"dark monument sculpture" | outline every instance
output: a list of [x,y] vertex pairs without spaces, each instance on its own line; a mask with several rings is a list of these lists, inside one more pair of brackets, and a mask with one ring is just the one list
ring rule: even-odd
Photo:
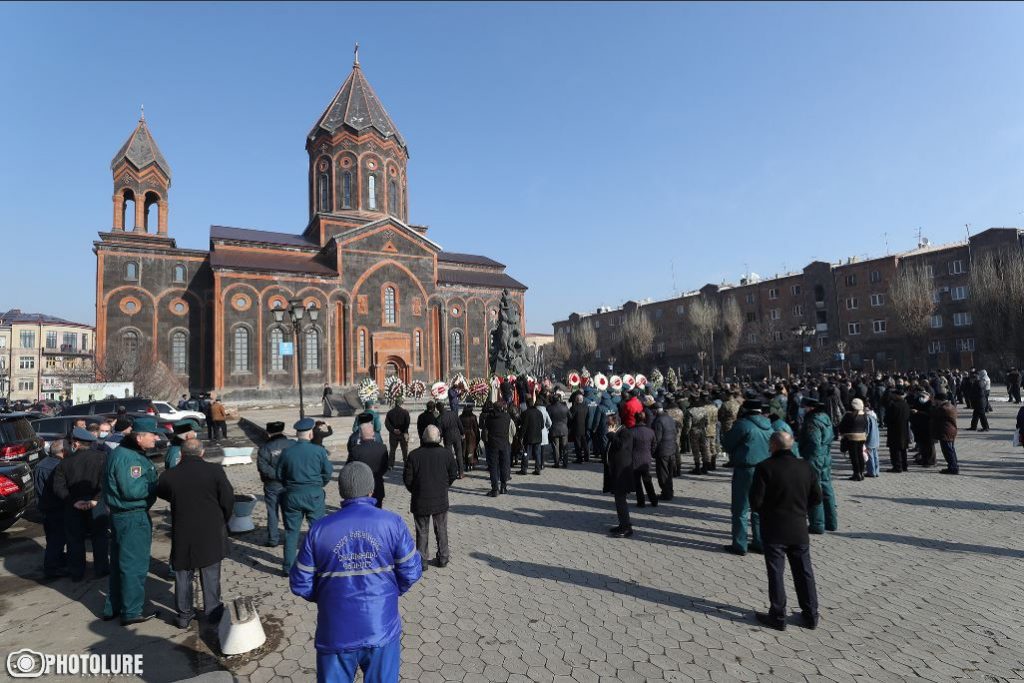
[[526,344],[519,328],[520,320],[518,310],[509,302],[509,292],[506,288],[502,293],[496,328],[491,333],[490,365],[492,373],[501,376],[527,374],[533,372],[533,363],[527,352]]

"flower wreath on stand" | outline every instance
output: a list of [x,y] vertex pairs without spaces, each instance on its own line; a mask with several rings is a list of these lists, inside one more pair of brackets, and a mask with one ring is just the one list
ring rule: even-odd
[[426,384],[421,380],[414,380],[406,387],[406,396],[415,399],[419,399],[423,397],[427,389]]
[[482,378],[476,378],[470,381],[468,391],[468,396],[475,402],[477,406],[482,406],[488,398],[490,392],[491,386],[487,381]]
[[365,378],[360,383],[358,391],[358,396],[361,403],[366,404],[370,402],[375,402],[379,399],[380,389],[374,380],[370,378]]
[[402,397],[406,394],[407,388],[404,382],[398,377],[393,375],[386,378],[385,383],[385,396],[389,402],[394,403],[397,399]]

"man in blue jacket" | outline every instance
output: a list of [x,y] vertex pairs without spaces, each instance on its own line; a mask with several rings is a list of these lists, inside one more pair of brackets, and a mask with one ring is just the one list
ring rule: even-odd
[[315,645],[317,653],[317,681],[354,681],[358,669],[362,670],[365,683],[397,683],[399,676],[402,626],[397,601],[422,575],[421,559],[406,524],[398,514],[377,508],[373,497],[374,479],[371,469],[362,462],[351,462],[339,474],[339,491],[343,500],[341,509],[313,524],[290,572],[291,592],[318,605]]
[[770,420],[762,414],[764,403],[756,398],[744,402],[741,408],[741,416],[723,438],[723,446],[729,457],[729,464],[733,469],[731,495],[732,529],[732,543],[724,547],[726,551],[739,555],[745,555],[748,549],[748,529],[750,538],[750,551],[762,552],[759,518],[758,512],[751,513],[749,494],[753,482],[755,467],[769,457],[769,442],[774,431]]

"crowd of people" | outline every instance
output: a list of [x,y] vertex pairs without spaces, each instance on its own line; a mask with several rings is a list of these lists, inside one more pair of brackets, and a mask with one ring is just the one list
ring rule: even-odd
[[[816,628],[819,618],[808,536],[839,529],[832,468],[832,444],[849,459],[853,482],[880,476],[882,438],[888,448],[891,474],[906,472],[911,462],[925,469],[936,465],[936,443],[947,464],[942,473],[959,474],[957,406],[971,410],[971,429],[989,430],[991,382],[984,370],[966,372],[813,374],[776,380],[741,378],[600,390],[592,385],[570,390],[550,382],[505,381],[477,413],[474,402],[462,404],[457,390],[429,402],[415,420],[398,397],[383,418],[370,402],[357,417],[347,441],[347,461],[337,477],[342,506],[327,516],[325,489],[336,475],[323,441],[334,432],[324,421],[304,418],[293,424],[294,436],[286,436],[284,422],[269,422],[257,459],[267,513],[266,546],[280,546],[283,526],[282,568],[295,594],[321,605],[316,641],[319,668],[349,681],[359,667],[370,680],[389,680],[397,670],[398,598],[432,565],[443,568],[449,563],[448,516],[450,486],[484,463],[488,472],[491,498],[507,493],[514,472],[520,476],[597,461],[603,465],[603,492],[612,495],[618,522],[609,532],[615,539],[633,536],[630,497],[639,509],[675,498],[675,480],[685,475],[704,476],[726,467],[731,473],[731,540],[723,549],[733,554],[764,553],[768,574],[770,610],[756,618],[769,628],[785,628],[784,564],[789,559],[806,628]],[[57,441],[34,472],[47,541],[43,564],[46,577],[84,578],[86,540],[91,541],[95,576],[110,576],[103,617],[131,625],[155,616],[144,607],[153,526],[148,511],[158,497],[170,502],[172,548],[169,564],[174,579],[177,625],[186,629],[196,616],[191,584],[198,571],[203,590],[204,617],[216,621],[221,613],[220,564],[227,553],[227,530],[234,494],[222,468],[206,461],[195,423],[178,424],[161,474],[145,454],[154,447],[158,430],[152,417],[88,423],[83,417],[66,444]],[[415,529],[415,541],[400,516],[384,508],[386,475],[395,467],[398,450]],[[382,617],[341,621],[330,615],[355,604],[360,615],[377,611]],[[1007,373],[1009,399],[1019,403],[1020,374]],[[431,527],[436,541],[433,560],[428,562]],[[410,430],[416,427],[419,446],[410,450]],[[310,530],[300,546],[300,533],[304,519]],[[1018,417],[1018,430],[1024,430],[1024,407]]]

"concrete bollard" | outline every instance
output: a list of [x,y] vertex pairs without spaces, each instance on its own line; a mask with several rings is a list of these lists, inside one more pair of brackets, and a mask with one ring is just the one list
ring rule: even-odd
[[260,620],[253,604],[252,598],[242,597],[237,598],[226,605],[219,626],[219,635],[221,650],[224,655],[236,655],[251,651],[259,647],[267,640]]
[[231,533],[244,533],[255,529],[255,525],[251,517],[253,511],[257,500],[256,496],[251,494],[236,494],[234,497],[235,502],[233,507],[232,516],[228,522],[228,528]]

